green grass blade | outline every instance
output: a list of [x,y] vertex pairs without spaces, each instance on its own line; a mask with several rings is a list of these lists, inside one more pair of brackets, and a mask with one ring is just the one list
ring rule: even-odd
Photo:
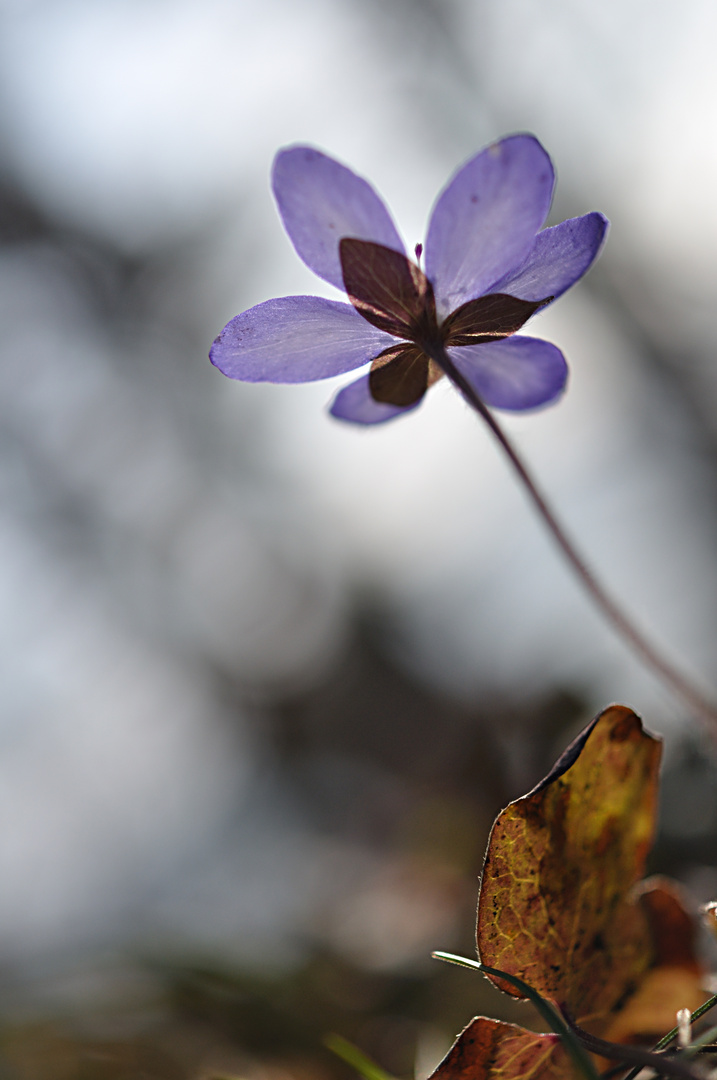
[[366,1080],[394,1080],[396,1079],[382,1069],[350,1041],[337,1034],[332,1033],[326,1036],[323,1041],[326,1047],[352,1067]]
[[437,959],[476,970],[501,979],[513,986],[532,1002],[552,1031],[560,1037],[564,1047],[579,1072],[588,1080],[599,1080],[599,1075],[589,1055],[565,1022],[555,1007],[530,986],[518,977],[470,959],[443,952],[435,952],[431,954]]

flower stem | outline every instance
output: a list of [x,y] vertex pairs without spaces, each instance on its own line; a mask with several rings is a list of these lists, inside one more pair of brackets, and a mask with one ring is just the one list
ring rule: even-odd
[[497,421],[467,379],[454,364],[442,345],[427,344],[422,347],[448,376],[474,410],[481,416],[506,454],[534,505],[559,548],[601,613],[633,650],[656,675],[691,707],[694,712],[713,724],[717,724],[717,706],[696,687],[645,637],[601,584],[576,548],[546,500],[518,453]]

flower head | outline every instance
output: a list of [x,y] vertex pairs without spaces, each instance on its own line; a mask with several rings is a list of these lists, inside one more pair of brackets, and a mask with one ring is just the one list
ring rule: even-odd
[[554,173],[550,158],[533,135],[513,135],[482,150],[456,173],[438,198],[429,223],[425,245],[416,245],[416,262],[409,259],[388,211],[370,184],[339,163],[310,147],[291,147],[278,153],[273,167],[273,189],[284,225],[300,257],[316,274],[348,294],[349,304],[308,296],[292,296],[266,301],[233,318],[214,342],[209,358],[225,375],[246,381],[301,382],[327,378],[370,364],[370,371],[340,391],[330,408],[333,416],[360,424],[377,424],[416,407],[430,385],[443,375],[439,360],[445,354],[488,406],[516,411],[535,408],[558,398],[565,385],[568,370],[561,350],[543,340],[514,334],[537,309],[557,298],[581,277],[595,259],[608,227],[605,217],[595,212],[543,229],[553,195]]

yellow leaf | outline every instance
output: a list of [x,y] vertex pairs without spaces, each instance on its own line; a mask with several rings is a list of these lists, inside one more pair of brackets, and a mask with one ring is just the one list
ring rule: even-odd
[[[576,1018],[581,1026],[613,1043],[651,1042],[673,1026],[677,1009],[694,1009],[705,999],[701,969],[695,957],[695,923],[676,886],[662,878],[640,884],[655,827],[660,742],[644,731],[638,716],[626,707],[612,706],[595,719],[565,752],[548,775],[533,791],[508,806],[496,819],[489,839],[478,904],[477,941],[481,962],[521,979]],[[430,1080],[571,1080],[573,1069],[556,1035],[541,1035],[479,1016],[465,1030]],[[518,997],[521,993],[502,980],[492,978],[500,988]]]
[[[652,945],[645,915],[629,894],[642,876],[654,832],[660,743],[644,731],[637,715],[623,706],[613,706],[601,714],[578,738],[534,791],[506,807],[494,824],[485,861],[478,908],[477,938],[480,960],[522,978],[544,996],[568,1008],[580,1023],[608,1012],[637,985],[652,962]],[[520,996],[505,984],[500,984],[507,992]]]

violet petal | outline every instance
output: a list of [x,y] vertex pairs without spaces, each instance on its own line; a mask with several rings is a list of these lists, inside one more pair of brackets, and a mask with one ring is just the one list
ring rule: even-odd
[[384,203],[369,184],[343,165],[311,147],[297,146],[280,151],[275,158],[272,175],[272,187],[285,228],[299,256],[316,274],[343,291],[343,278],[338,249],[339,242],[344,236],[375,242],[405,254],[404,247]]
[[567,220],[538,234],[525,263],[516,271],[512,271],[493,286],[490,291],[503,292],[522,299],[535,301],[547,296],[559,297],[585,273],[595,259],[603,243],[609,224],[607,219],[600,213],[593,212],[583,216]]
[[326,378],[352,370],[369,362],[390,345],[395,345],[395,338],[377,329],[360,316],[351,305],[311,296],[289,296],[264,302],[240,314],[230,321],[212,345],[209,358],[226,376],[252,382],[298,383]]
[[568,371],[564,356],[557,347],[543,340],[520,335],[516,335],[497,342],[463,347],[452,347],[447,350],[451,358],[464,376],[469,380],[484,402],[492,407],[514,411],[528,410],[549,403],[558,397],[564,389]]
[[419,403],[403,407],[375,401],[371,395],[369,387],[369,376],[366,375],[345,387],[337,394],[330,408],[331,415],[338,419],[361,425],[373,425],[383,423],[399,415],[412,411]]
[[524,262],[549,210],[554,184],[554,172],[549,156],[533,135],[515,135],[489,146],[466,164],[452,179],[439,197],[430,220],[425,248],[425,272],[433,284],[440,316],[481,295],[499,278]]

